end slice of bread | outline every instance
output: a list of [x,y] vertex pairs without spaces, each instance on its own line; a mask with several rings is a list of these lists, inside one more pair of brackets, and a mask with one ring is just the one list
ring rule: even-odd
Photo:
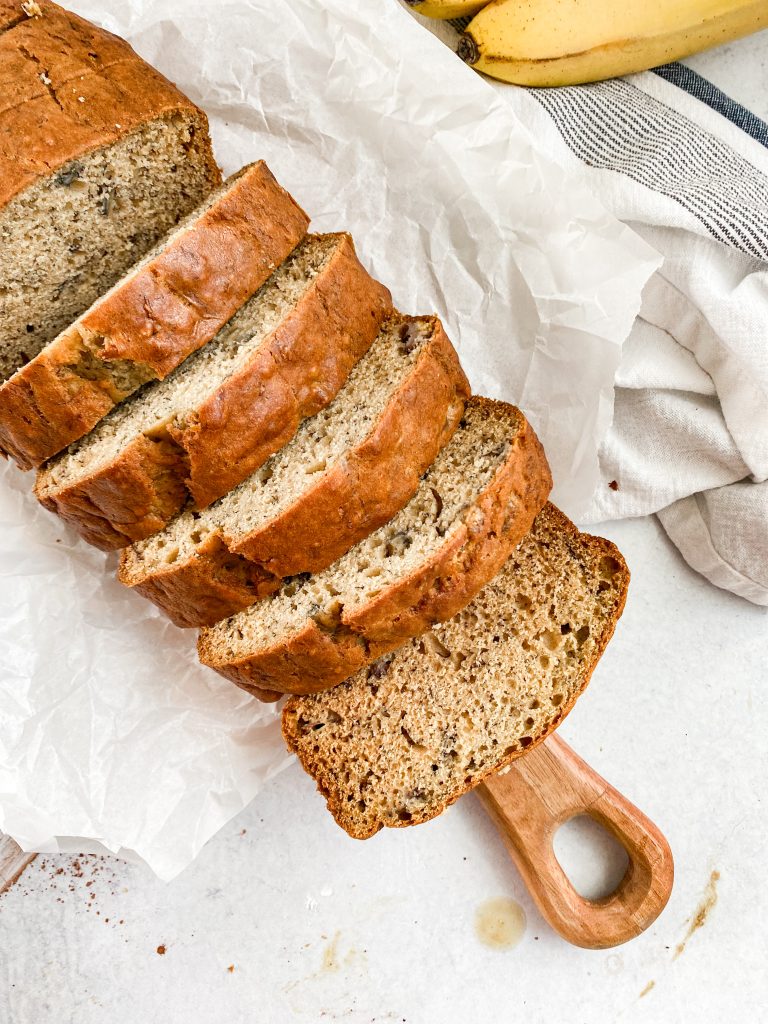
[[551,478],[544,453],[532,428],[516,407],[474,396],[468,403],[458,429],[424,476],[414,497],[399,513],[320,574],[288,580],[276,594],[214,626],[201,631],[198,648],[202,662],[263,699],[274,699],[281,693],[308,693],[330,688],[376,658],[459,611],[496,572],[528,529],[550,492]]
[[0,386],[0,451],[12,456],[22,469],[34,468],[91,430],[111,409],[148,381],[161,380],[190,354],[208,342],[297,245],[307,230],[308,217],[276,181],[263,161],[246,167],[231,178],[107,293]]
[[212,154],[206,115],[133,51],[127,42],[47,0],[1,0],[0,5],[0,319],[0,378],[6,379],[77,318],[221,182],[221,177]]
[[202,511],[186,510],[161,532],[122,551],[119,579],[153,601],[179,626],[212,625],[278,588],[282,577],[322,570],[375,529],[387,522],[413,495],[423,474],[458,427],[470,389],[455,351],[437,318],[395,315],[383,325],[372,347],[353,369],[346,384],[329,406],[302,424],[293,440],[235,489]]
[[389,291],[369,276],[358,260],[349,235],[308,236],[215,337],[162,381],[139,391],[111,413],[93,431],[39,471],[36,493],[42,503],[74,525],[89,542],[105,549],[120,547],[160,530],[190,500],[196,508],[203,508],[239,483],[293,436],[301,421],[331,401],[357,361],[371,345],[382,319],[392,310]]
[[538,514],[532,529],[495,578],[460,613],[326,693],[290,698],[283,709],[283,734],[288,745],[315,781],[337,823],[355,838],[368,838],[384,827],[413,825],[432,819],[463,794],[537,744],[556,728],[585,688],[623,610],[630,575],[619,551],[609,541],[581,533],[550,503]]

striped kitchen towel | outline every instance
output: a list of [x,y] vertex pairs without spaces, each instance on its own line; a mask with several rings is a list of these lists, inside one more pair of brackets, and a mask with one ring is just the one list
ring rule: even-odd
[[[671,64],[646,73],[595,84],[555,89],[528,89],[492,83],[555,158],[585,176],[604,204],[664,255],[664,263],[645,289],[641,310],[625,346],[615,381],[614,422],[600,452],[602,478],[585,522],[656,513],[667,533],[689,564],[714,584],[760,605],[768,606],[768,126],[684,65]],[[434,30],[450,44],[454,30],[444,25]]]

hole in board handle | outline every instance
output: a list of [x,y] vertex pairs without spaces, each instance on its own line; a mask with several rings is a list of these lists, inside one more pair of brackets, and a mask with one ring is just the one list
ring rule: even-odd
[[595,900],[607,897],[614,892],[622,880],[629,864],[629,857],[621,843],[600,824],[587,814],[573,816],[559,827],[553,839],[553,849],[557,860],[576,891],[586,899]]

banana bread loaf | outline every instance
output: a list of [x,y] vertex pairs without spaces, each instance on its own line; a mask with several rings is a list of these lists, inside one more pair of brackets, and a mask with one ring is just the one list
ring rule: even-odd
[[495,578],[457,615],[369,666],[338,687],[321,694],[290,698],[283,711],[283,733],[288,745],[315,781],[337,823],[355,838],[367,838],[383,827],[414,825],[436,816],[457,798],[543,740],[562,721],[585,688],[623,610],[630,575],[619,551],[607,540],[582,534],[550,503],[538,514],[532,529]]
[[145,62],[124,41],[48,1],[0,0],[0,323],[0,380],[10,376],[97,299],[186,214],[196,207],[221,180],[209,139],[207,118],[179,90]]
[[368,353],[357,363],[344,387],[328,407],[302,424],[293,440],[234,490],[203,511],[186,510],[164,530],[122,551],[119,574],[122,581],[153,601],[179,626],[212,625],[278,588],[281,577],[323,569],[392,516],[414,495],[421,477],[456,429],[470,390],[454,350],[436,317],[411,318],[397,315],[386,322]]
[[376,658],[459,611],[498,570],[528,529],[552,487],[546,459],[534,431],[516,407],[474,396],[468,403],[458,429],[424,476],[414,497],[396,516],[316,576],[292,578],[278,592],[214,626],[202,629],[198,646],[202,662],[262,699],[274,699],[282,693],[307,693],[330,688]]
[[106,413],[147,381],[163,378],[189,354],[204,345],[269,276],[303,237],[308,223],[306,216],[274,179],[263,161],[246,167],[231,178],[91,308],[0,386],[0,449],[13,456],[22,468],[36,466],[88,432]]
[[209,344],[188,359],[162,382],[145,388],[111,413],[89,434],[39,471],[36,493],[42,503],[74,525],[87,540],[105,549],[123,546],[163,527],[190,499],[197,508],[205,507],[247,476],[293,436],[301,420],[325,406],[342,386],[353,365],[367,351],[391,306],[390,293],[362,268],[349,235],[309,236]]

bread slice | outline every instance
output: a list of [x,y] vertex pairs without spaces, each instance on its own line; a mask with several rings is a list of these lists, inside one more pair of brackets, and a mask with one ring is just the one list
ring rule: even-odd
[[302,419],[326,405],[341,387],[355,362],[367,351],[391,305],[390,292],[367,274],[357,259],[349,235],[309,236],[207,346],[193,355],[162,382],[144,389],[110,414],[90,434],[40,470],[35,491],[41,502],[75,526],[88,541],[104,549],[123,546],[163,528],[189,499],[198,507],[206,506],[242,480],[292,437]]
[[306,693],[327,689],[400,644],[459,611],[498,570],[529,527],[552,487],[549,469],[537,437],[520,411],[505,403],[474,397],[468,403],[458,429],[425,475],[413,499],[397,515],[320,574],[288,580],[276,594],[200,633],[199,648],[200,660],[262,699],[274,699],[281,693]]
[[188,355],[208,342],[290,253],[305,234],[308,222],[305,214],[275,180],[262,161],[245,168],[231,178],[159,246],[72,325],[66,329],[0,387],[0,449],[11,455],[23,469],[36,466],[85,434],[115,406],[146,382],[163,378]]
[[382,828],[417,824],[435,817],[457,798],[543,740],[567,714],[587,684],[624,607],[630,575],[619,551],[609,541],[581,533],[550,503],[538,515],[531,530],[497,576],[460,613],[324,694],[290,698],[283,710],[283,734],[288,745],[315,781],[337,823],[355,838],[368,838]]
[[346,384],[328,407],[303,423],[292,441],[238,487],[202,512],[186,510],[161,532],[122,551],[119,579],[156,603],[179,626],[209,625],[242,609],[279,586],[280,577],[322,570],[397,512],[414,495],[422,475],[458,426],[470,389],[455,352],[437,317],[412,318],[396,315],[385,323],[372,347],[352,371]]
[[0,4],[0,314],[0,379],[6,379],[84,311],[221,182],[213,156],[205,114],[135,53],[127,43],[48,1],[3,0]]

